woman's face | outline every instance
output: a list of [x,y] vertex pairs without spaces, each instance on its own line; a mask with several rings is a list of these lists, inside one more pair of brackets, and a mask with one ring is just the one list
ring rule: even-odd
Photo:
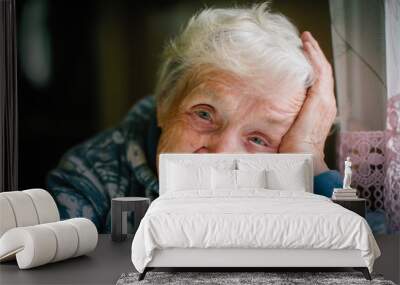
[[184,92],[167,114],[159,124],[162,130],[157,153],[255,153],[259,152],[276,153],[282,139],[293,123],[302,106],[305,96],[305,88],[289,81],[280,83],[270,78],[265,78],[264,88],[257,88],[248,81],[239,78],[229,73],[214,70],[198,74],[196,78]]

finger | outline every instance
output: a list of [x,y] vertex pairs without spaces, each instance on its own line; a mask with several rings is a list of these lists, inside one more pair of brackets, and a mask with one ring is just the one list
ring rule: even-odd
[[318,42],[312,35],[310,32],[306,32],[304,38],[305,36],[305,40],[310,42],[321,57],[321,58],[326,65],[330,65],[330,64],[324,53],[321,48]]
[[301,35],[300,37],[303,42],[306,40],[307,40],[308,34],[309,32],[308,31],[304,31]]
[[312,32],[309,32],[305,35],[307,35],[307,40],[310,41],[316,50],[320,50],[320,48],[319,44],[316,39],[315,39],[311,33]]
[[318,53],[312,45],[308,42],[307,41],[304,45],[305,54],[308,59],[309,59],[310,63],[313,68],[315,74],[315,78],[314,89],[317,88],[321,88],[325,89],[325,91],[321,93],[326,94],[333,94],[328,96],[331,97],[331,96],[335,97],[333,91],[331,92],[327,92],[330,90],[333,90],[333,84],[333,80],[332,75],[326,72],[326,68],[324,64],[324,63],[321,62],[321,58],[318,54]]
[[310,42],[313,46],[315,49],[316,50],[323,56],[324,56],[324,55],[319,45],[319,44],[316,39],[312,36],[311,32],[306,32],[305,35],[305,40]]
[[307,31],[302,34],[302,40],[305,42],[310,42],[314,48],[320,56],[324,63],[329,64],[329,63],[325,55],[320,47],[318,42],[317,41],[312,35],[310,32]]
[[323,64],[321,61],[320,55],[318,53],[310,42],[306,41],[304,44],[304,49],[308,58],[310,62],[313,67],[314,71],[318,73],[318,75],[321,71]]
[[319,73],[323,73],[329,76],[332,74],[332,68],[329,62],[327,61],[325,56],[323,55],[321,50],[316,48],[312,43],[312,42],[305,39],[304,46],[306,46],[308,50],[310,50],[313,55],[314,55],[313,60],[313,61],[318,63],[314,66],[319,69],[318,70]]

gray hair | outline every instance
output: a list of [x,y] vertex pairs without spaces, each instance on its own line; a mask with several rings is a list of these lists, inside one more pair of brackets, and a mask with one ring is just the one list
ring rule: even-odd
[[268,3],[254,4],[249,8],[214,9],[208,8],[201,11],[192,17],[183,31],[178,37],[168,43],[164,51],[156,85],[155,92],[157,103],[162,103],[164,110],[169,108],[174,96],[175,85],[185,72],[192,68],[206,64],[218,69],[230,71],[234,74],[248,78],[259,78],[263,75],[273,73],[281,78],[290,76],[292,81],[296,80],[306,88],[312,84],[314,77],[312,67],[302,51],[302,43],[297,28],[283,15],[270,12]]

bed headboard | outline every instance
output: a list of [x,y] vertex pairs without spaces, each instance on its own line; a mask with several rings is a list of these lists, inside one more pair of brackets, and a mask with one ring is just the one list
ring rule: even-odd
[[312,154],[306,154],[240,154],[191,154],[164,153],[159,155],[159,195],[165,194],[168,177],[167,172],[169,163],[173,162],[174,163],[182,164],[188,167],[193,166],[207,166],[207,165],[218,168],[242,169],[245,168],[250,169],[265,168],[283,172],[287,170],[287,168],[294,164],[299,163],[302,165],[301,170],[304,174],[306,182],[306,191],[313,193],[313,173]]

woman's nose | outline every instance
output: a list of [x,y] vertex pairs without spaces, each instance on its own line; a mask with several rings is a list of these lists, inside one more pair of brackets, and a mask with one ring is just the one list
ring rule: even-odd
[[226,130],[220,132],[216,134],[211,135],[209,139],[209,142],[207,147],[210,153],[233,153],[242,152],[242,149],[239,135],[237,131],[233,130],[226,129]]

